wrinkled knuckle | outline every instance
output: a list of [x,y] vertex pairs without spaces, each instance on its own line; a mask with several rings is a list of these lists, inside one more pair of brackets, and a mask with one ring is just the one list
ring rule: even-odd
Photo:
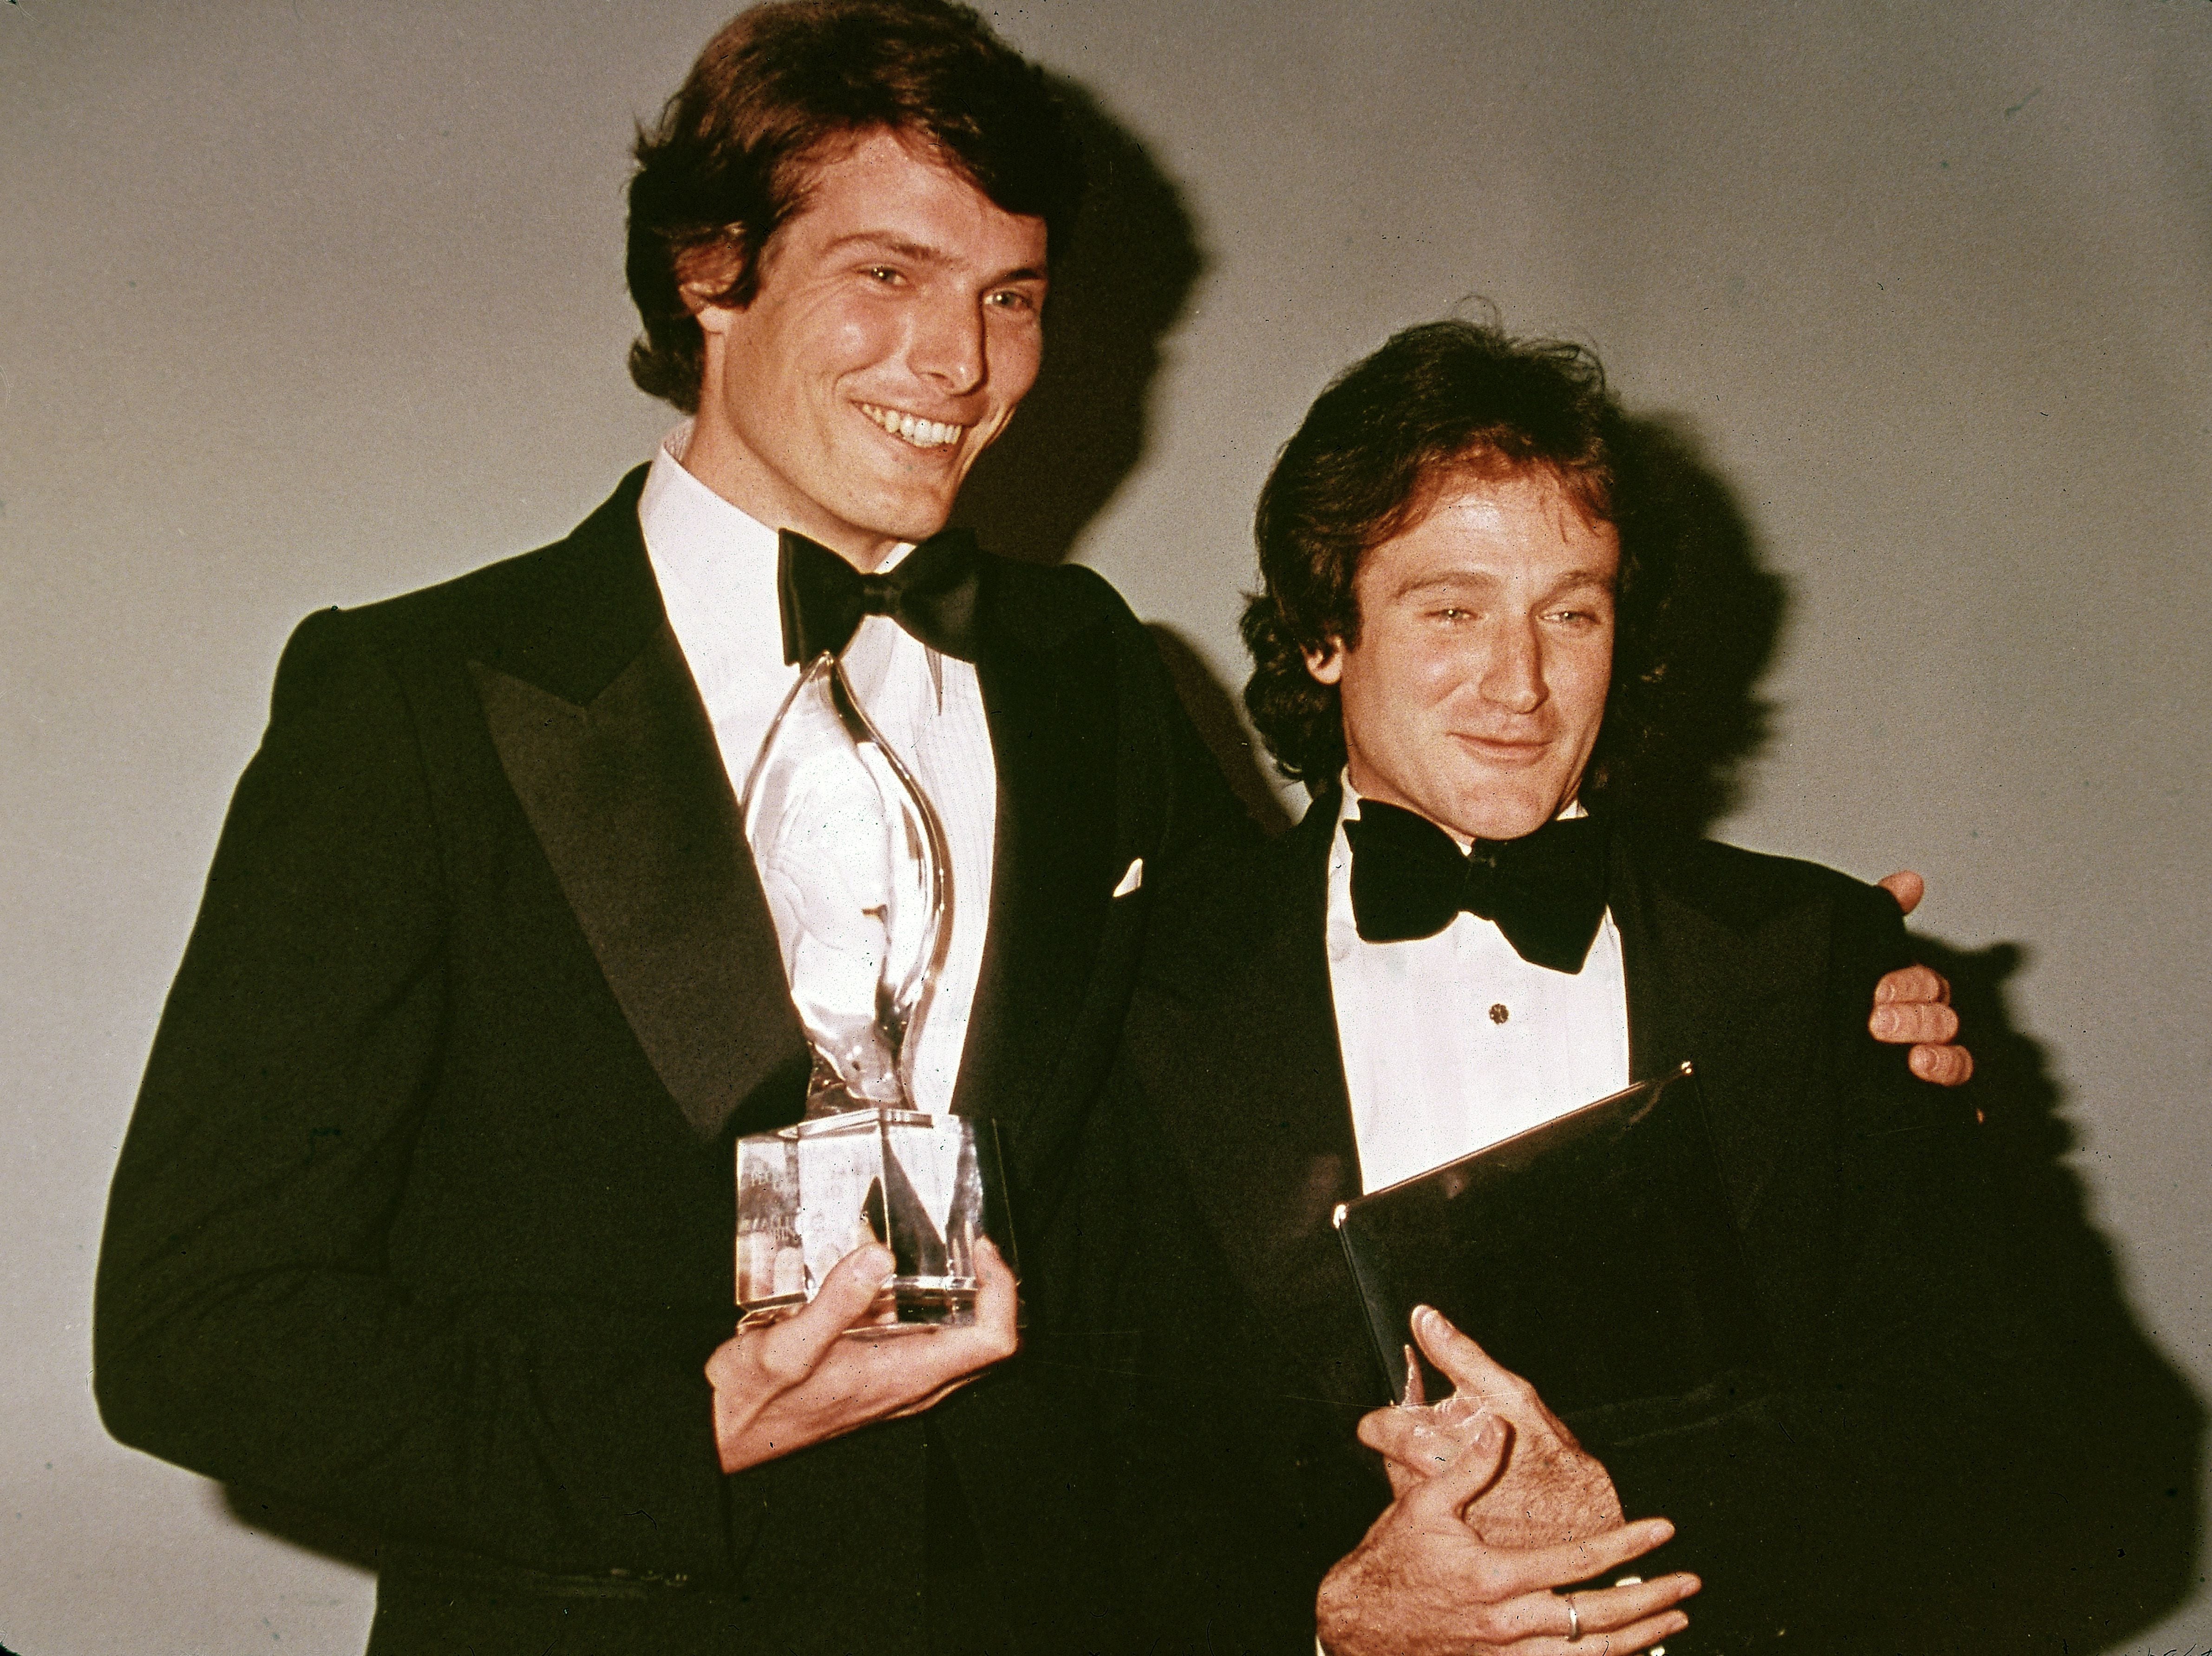
[[1507,1642],[1514,1636],[1507,1616],[1493,1604],[1483,1602],[1474,1606],[1464,1619],[1467,1631],[1485,1646]]

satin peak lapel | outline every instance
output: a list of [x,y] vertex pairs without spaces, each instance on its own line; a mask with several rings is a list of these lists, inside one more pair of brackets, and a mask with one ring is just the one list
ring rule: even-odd
[[640,652],[583,705],[501,669],[474,661],[470,667],[503,768],[629,1026],[653,1066],[696,1131],[711,1137],[738,1116],[740,1130],[755,1130],[798,1117],[806,1050],[785,979],[773,925],[704,709],[672,631],[662,619]]
[[976,665],[1000,784],[989,925],[955,1103],[957,1112],[991,1115],[1005,1127],[1016,1189],[1034,1192],[1044,1169],[1054,1165],[1066,1124],[1043,1104],[1064,1091],[1060,1072],[1069,1041],[1083,1039],[1081,1026],[1115,879],[1129,859],[1116,862],[1119,734],[1115,638],[1104,621],[1034,615],[1006,594],[1009,577],[1035,574],[994,569],[984,595],[984,652]]

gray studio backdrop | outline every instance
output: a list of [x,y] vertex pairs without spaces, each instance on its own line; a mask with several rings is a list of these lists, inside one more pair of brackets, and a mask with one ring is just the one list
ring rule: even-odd
[[[1223,738],[1251,502],[1273,450],[1329,373],[1396,327],[1486,294],[1512,325],[1594,342],[1635,411],[1668,421],[1747,557],[1787,588],[1785,621],[1762,679],[1773,731],[1722,832],[1874,876],[1910,864],[1932,881],[1920,928],[1975,984],[1998,1068],[2040,1101],[2142,1327],[2201,1393],[2212,1389],[2212,1140],[2201,1118],[2208,1075],[2207,497],[2212,494],[2212,7],[2201,0],[2021,4],[1330,4],[1320,0],[1048,1],[992,15],[1088,103],[1119,240],[1084,251],[1051,379],[975,501],[1003,545],[1099,567],[1149,619]],[[717,0],[343,5],[326,0],[6,0],[0,19],[0,531],[5,585],[6,1089],[0,1096],[0,1643],[23,1654],[358,1650],[372,1600],[365,1574],[285,1538],[210,1484],[107,1443],[89,1401],[88,1310],[106,1179],[231,785],[256,741],[280,644],[307,610],[401,591],[555,537],[592,507],[671,422],[625,382],[620,198],[629,122],[655,109],[723,13]],[[2212,1596],[2203,1586],[2130,1651],[2212,1644]]]

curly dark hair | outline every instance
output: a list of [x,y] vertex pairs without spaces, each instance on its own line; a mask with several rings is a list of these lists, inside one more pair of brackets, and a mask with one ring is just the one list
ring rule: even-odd
[[1241,629],[1255,667],[1244,692],[1246,704],[1280,772],[1317,794],[1334,785],[1346,759],[1339,691],[1307,671],[1306,652],[1356,644],[1360,624],[1353,587],[1364,553],[1415,524],[1449,484],[1470,477],[1493,480],[1540,472],[1555,479],[1593,521],[1613,525],[1621,535],[1613,676],[1604,723],[1583,780],[1583,798],[1594,807],[1619,790],[1655,725],[1654,693],[1667,674],[1658,641],[1668,582],[1664,546],[1648,545],[1632,529],[1636,447],[1596,356],[1575,343],[1510,338],[1495,322],[1451,319],[1407,328],[1329,383],[1278,456],[1255,514],[1262,588],[1249,599]]
[[778,228],[802,207],[811,175],[832,145],[878,130],[916,137],[1006,212],[1044,218],[1049,254],[1064,253],[1084,188],[1081,149],[1042,73],[999,40],[972,9],[945,0],[783,0],[741,13],[711,40],[654,125],[639,128],[629,190],[626,276],[645,331],[630,350],[629,372],[642,391],[696,412],[704,356],[702,332],[680,290],[708,253],[734,253],[737,269],[714,302],[742,307],[757,292],[760,253]]

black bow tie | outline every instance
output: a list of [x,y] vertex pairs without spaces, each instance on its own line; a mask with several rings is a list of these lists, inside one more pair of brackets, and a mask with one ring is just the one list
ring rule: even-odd
[[843,558],[804,536],[786,528],[779,535],[779,596],[786,662],[799,666],[825,652],[840,654],[865,616],[885,614],[918,640],[946,655],[973,662],[977,655],[975,636],[981,557],[970,532],[950,529],[919,545],[887,574],[862,573]]
[[1363,800],[1358,818],[1347,818],[1344,826],[1353,853],[1350,893],[1358,935],[1373,943],[1431,937],[1444,929],[1462,909],[1495,922],[1524,961],[1571,975],[1581,971],[1606,909],[1607,833],[1601,821],[1589,817],[1550,822],[1528,836],[1508,841],[1479,841],[1465,854],[1443,829],[1410,810]]

